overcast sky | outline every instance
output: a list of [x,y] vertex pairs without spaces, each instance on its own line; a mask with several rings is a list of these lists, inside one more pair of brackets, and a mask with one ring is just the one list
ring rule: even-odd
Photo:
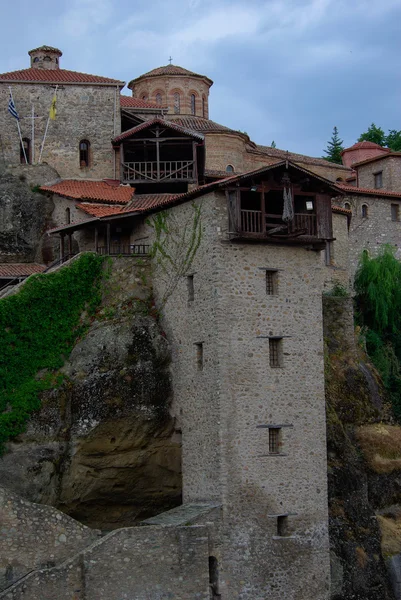
[[175,64],[208,76],[214,81],[210,98],[210,118],[235,129],[245,130],[255,142],[268,145],[274,140],[279,148],[321,157],[336,124],[346,147],[355,142],[358,136],[373,122],[385,129],[401,129],[401,86],[400,67],[401,45],[401,0],[201,0],[35,0],[15,0],[2,8],[0,48],[0,73],[29,67],[28,50],[44,44],[62,49],[61,67],[128,81],[153,68],[167,64],[171,55]]

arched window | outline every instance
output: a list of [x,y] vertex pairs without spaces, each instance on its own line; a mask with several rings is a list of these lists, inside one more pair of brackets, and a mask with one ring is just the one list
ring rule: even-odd
[[177,92],[175,92],[174,95],[174,113],[176,114],[180,114],[180,94]]
[[345,180],[341,177],[338,177],[336,180],[336,182],[342,182]]
[[23,164],[30,164],[31,160],[30,159],[30,139],[28,138],[23,138],[22,141],[22,146],[20,143],[20,163]]
[[142,95],[142,100],[145,101],[149,100],[148,99],[147,95],[145,94]]
[[202,114],[203,118],[205,118],[207,117],[206,112],[206,101],[204,95],[202,98]]
[[89,167],[90,157],[90,142],[87,140],[81,140],[79,144],[79,154],[80,166],[81,168],[88,167]]
[[36,56],[33,60],[34,63],[38,63],[39,62],[39,58],[37,57]]
[[67,207],[65,210],[65,222],[66,224],[70,224],[71,220],[70,208]]
[[344,208],[348,210],[351,210],[351,205],[347,202],[344,203]]
[[194,115],[196,114],[196,99],[195,94],[191,94],[190,100],[191,102],[191,114]]
[[158,106],[162,106],[162,95],[161,93],[157,93],[156,96],[156,102]]
[[229,173],[234,173],[235,169],[234,169],[233,165],[230,164],[226,166],[226,172]]
[[362,218],[367,218],[368,216],[368,206],[365,204],[363,204],[361,208]]
[[47,62],[51,62],[52,60],[50,56],[45,56],[43,60]]

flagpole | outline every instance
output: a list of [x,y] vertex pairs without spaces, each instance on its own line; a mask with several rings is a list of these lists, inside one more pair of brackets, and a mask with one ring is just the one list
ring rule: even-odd
[[34,106],[32,103],[32,143],[31,160],[32,164],[35,164],[35,128],[34,124],[35,120],[34,113]]
[[[38,163],[41,163],[41,160],[44,146],[47,134],[49,124],[50,120],[50,111],[49,114],[47,122],[43,139],[40,151],[40,154]],[[57,92],[58,85],[56,85],[54,96],[56,96]]]
[[[25,160],[25,163],[28,164],[28,162],[26,154],[24,144],[23,146],[22,136],[19,123],[19,118],[17,118],[17,124],[20,141],[24,156]],[[11,86],[9,86],[10,94],[13,103],[14,105],[14,103]]]

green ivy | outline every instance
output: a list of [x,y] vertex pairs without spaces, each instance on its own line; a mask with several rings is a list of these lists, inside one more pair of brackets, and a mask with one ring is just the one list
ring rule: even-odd
[[[84,332],[101,299],[100,289],[103,258],[95,254],[89,253],[83,255],[69,265],[53,273],[36,275],[30,278],[17,294],[0,300],[0,452],[6,441],[24,431],[28,419],[31,413],[40,408],[39,392],[60,385],[61,377],[53,373],[63,365],[75,342]],[[87,318],[83,318],[84,310]]]
[[401,423],[401,263],[395,258],[395,248],[384,244],[377,256],[371,257],[365,250],[362,254],[355,279],[356,303],[356,318],[364,333],[367,351],[373,363],[381,375],[384,385],[390,396],[395,416]]

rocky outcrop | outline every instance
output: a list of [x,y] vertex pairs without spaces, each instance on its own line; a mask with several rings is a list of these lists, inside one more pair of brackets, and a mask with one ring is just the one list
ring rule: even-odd
[[47,241],[43,242],[42,236],[49,227],[54,206],[52,200],[35,191],[35,186],[42,184],[47,178],[56,179],[58,174],[48,166],[38,165],[38,167],[27,166],[24,170],[18,167],[10,170],[0,166],[0,256],[1,262],[45,262],[52,260],[53,256]]
[[26,433],[8,445],[8,452],[0,461],[0,482],[31,501],[50,504],[88,525],[105,530],[129,525],[181,503],[181,456],[180,439],[169,412],[172,395],[169,370],[169,345],[151,312],[146,264],[135,264],[135,258],[115,259],[111,275],[105,282],[103,306],[85,337],[78,342],[61,372],[65,380],[60,387],[43,394],[41,410],[31,419]]
[[380,493],[386,482],[378,477],[370,468],[358,444],[357,433],[361,424],[374,423],[389,417],[390,412],[384,398],[380,383],[363,350],[357,347],[350,333],[350,327],[341,328],[340,312],[345,311],[345,323],[349,322],[350,300],[346,298],[325,298],[324,305],[326,353],[326,386],[329,504],[329,518],[332,570],[332,600],[393,600],[393,595],[389,581],[381,545],[381,533],[376,513],[382,507],[379,501]]

